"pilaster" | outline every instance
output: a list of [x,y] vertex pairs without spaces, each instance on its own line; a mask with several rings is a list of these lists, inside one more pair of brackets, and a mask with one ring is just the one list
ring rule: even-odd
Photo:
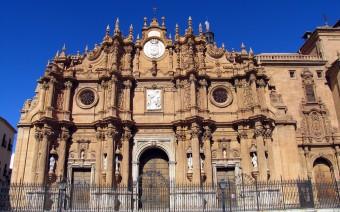
[[205,163],[205,167],[204,165],[206,176],[206,182],[208,185],[212,185],[213,181],[213,177],[212,172],[213,174],[212,167],[212,163],[211,146],[211,142],[212,134],[211,130],[209,126],[205,126],[204,128],[203,141],[204,145]]
[[121,167],[122,173],[121,171],[122,178],[122,182],[121,180],[122,185],[127,186],[129,185],[130,173],[130,141],[132,137],[132,135],[131,131],[129,127],[125,126],[123,129],[122,142],[122,149],[123,155]]
[[200,142],[199,137],[201,133],[201,131],[197,123],[193,123],[191,126],[191,136],[192,154],[193,173],[193,181],[192,179],[193,184],[198,185],[202,184],[201,183],[201,167],[200,148]]
[[61,130],[59,139],[60,143],[58,148],[58,152],[57,171],[57,175],[60,181],[65,179],[65,173],[66,163],[65,165],[66,157],[67,143],[70,137],[70,133],[68,129],[66,127],[62,127]]
[[264,141],[263,137],[264,129],[261,122],[256,122],[254,132],[256,141],[257,153],[258,160],[259,174],[259,180],[262,181],[266,181],[267,179],[267,169],[268,171],[267,164],[267,160],[265,154],[265,150]]
[[48,151],[49,147],[50,139],[53,134],[52,128],[45,124],[40,133],[42,133],[42,137],[40,147],[40,151],[38,163],[38,168],[37,166],[38,172],[37,183],[40,184],[41,184],[45,183],[46,171],[47,166],[47,162],[49,159],[49,155]]

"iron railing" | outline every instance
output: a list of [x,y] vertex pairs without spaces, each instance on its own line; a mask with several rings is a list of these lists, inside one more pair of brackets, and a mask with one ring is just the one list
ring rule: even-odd
[[237,184],[232,181],[221,181],[219,184],[194,186],[195,185],[177,185],[169,184],[141,186],[137,184],[130,186],[121,186],[111,187],[82,184],[72,184],[62,183],[50,185],[18,184],[0,184],[0,211],[105,211],[253,211],[276,210],[294,209],[313,208],[319,209],[324,208],[340,208],[340,182],[331,182],[313,183],[309,180],[293,180],[291,181],[275,181],[265,182],[241,183]]

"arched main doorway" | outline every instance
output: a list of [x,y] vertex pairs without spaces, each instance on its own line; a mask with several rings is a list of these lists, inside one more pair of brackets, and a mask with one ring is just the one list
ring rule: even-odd
[[315,160],[313,164],[313,172],[315,183],[322,183],[329,182],[333,182],[334,178],[334,177],[331,164],[325,159],[320,157]]
[[138,208],[149,209],[165,209],[169,208],[170,201],[169,198],[169,159],[166,153],[162,150],[158,148],[152,148],[144,151],[140,157],[139,162],[138,192],[139,201]]
[[315,184],[317,200],[319,202],[316,202],[322,206],[320,207],[332,205],[338,201],[338,195],[336,191],[336,181],[335,181],[333,169],[331,163],[327,160],[321,157],[315,160],[313,164],[313,175]]

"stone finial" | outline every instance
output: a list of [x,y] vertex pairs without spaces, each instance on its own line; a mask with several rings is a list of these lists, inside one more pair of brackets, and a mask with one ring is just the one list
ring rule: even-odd
[[206,32],[209,32],[210,30],[210,24],[206,19],[205,24]]
[[129,37],[132,41],[133,37],[133,25],[131,24],[129,28]]
[[106,34],[109,34],[110,32],[110,28],[109,23],[106,28]]
[[120,34],[119,19],[118,17],[115,22],[114,35],[116,35]]
[[141,39],[140,38],[140,36],[138,32],[136,39],[137,40]]
[[192,30],[193,32],[192,27],[192,19],[190,15],[188,18],[188,27],[187,32],[188,34],[192,34]]
[[225,45],[226,44],[222,43],[222,49],[225,49]]
[[88,53],[88,45],[86,45],[85,48],[84,52],[85,50],[85,53]]
[[59,57],[66,57],[66,45],[64,42],[64,45],[63,45],[61,53],[60,52]]
[[241,46],[241,54],[246,55],[244,54],[248,54],[246,48],[246,47],[242,41]]
[[143,28],[147,28],[147,17],[144,17],[144,19]]
[[254,53],[251,47],[250,46],[249,52],[249,56],[252,57],[254,56]]
[[165,28],[165,17],[163,15],[161,18],[162,22],[161,26],[164,28]]
[[202,25],[203,24],[199,23],[199,34],[202,34],[203,32]]
[[168,39],[172,40],[172,36],[170,32],[168,38]]
[[58,58],[59,56],[59,51],[58,49],[55,55],[55,58]]
[[175,33],[175,40],[179,40],[179,26],[176,22]]

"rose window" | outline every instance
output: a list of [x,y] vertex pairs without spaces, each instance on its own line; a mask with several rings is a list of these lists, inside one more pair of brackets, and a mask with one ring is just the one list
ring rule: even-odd
[[228,98],[228,94],[226,90],[227,89],[222,88],[218,88],[214,90],[212,94],[213,95],[213,99],[218,103],[222,103],[226,102]]
[[83,90],[79,96],[80,102],[83,104],[88,106],[89,105],[93,104],[93,103],[95,100],[95,95],[93,91],[91,90],[84,90],[84,92]]

